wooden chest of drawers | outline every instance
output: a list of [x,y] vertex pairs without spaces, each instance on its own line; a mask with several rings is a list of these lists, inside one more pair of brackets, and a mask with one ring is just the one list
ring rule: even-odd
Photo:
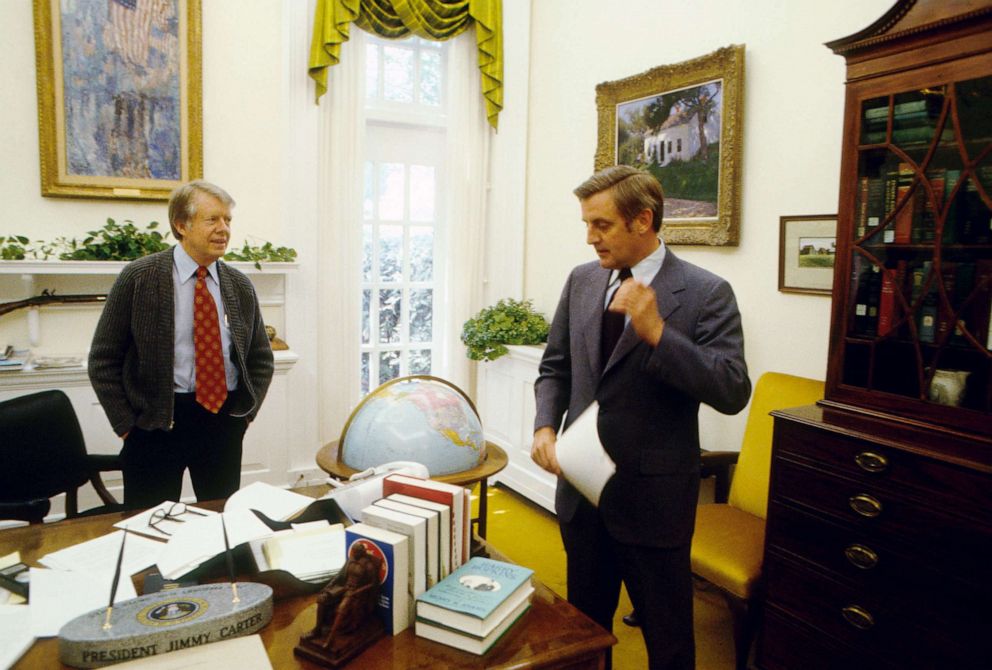
[[764,565],[765,615],[758,651],[758,665],[765,670],[856,668],[992,668],[992,445],[960,436],[836,409],[812,406],[776,412]]

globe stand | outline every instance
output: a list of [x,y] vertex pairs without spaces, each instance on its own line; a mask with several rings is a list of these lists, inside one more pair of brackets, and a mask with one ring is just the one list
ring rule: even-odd
[[[479,497],[479,517],[474,520],[477,524],[477,535],[485,540],[486,534],[488,478],[498,473],[506,467],[508,460],[505,450],[486,440],[486,455],[484,461],[475,467],[459,472],[444,475],[432,476],[432,480],[468,487],[478,482],[480,486]],[[316,461],[319,467],[336,479],[346,480],[359,471],[339,461],[339,439],[328,443],[317,452]]]

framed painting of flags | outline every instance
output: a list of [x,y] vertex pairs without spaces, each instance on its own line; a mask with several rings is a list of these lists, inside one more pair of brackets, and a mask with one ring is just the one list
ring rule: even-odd
[[33,0],[34,8],[39,126],[41,187],[43,196],[142,200],[165,200],[177,185],[202,176],[202,101],[200,0]]

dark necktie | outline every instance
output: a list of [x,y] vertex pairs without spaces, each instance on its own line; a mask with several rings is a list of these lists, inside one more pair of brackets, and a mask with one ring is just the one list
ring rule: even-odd
[[[624,313],[610,311],[608,308],[603,312],[601,342],[601,362],[604,369],[624,329],[626,317]],[[619,290],[619,286],[627,279],[633,277],[629,268],[624,268],[620,271],[618,286],[614,291],[609,304],[613,303]]]
[[197,278],[194,291],[195,394],[196,401],[211,413],[217,414],[228,395],[218,316],[215,302],[206,285],[207,268],[200,266],[197,270]]

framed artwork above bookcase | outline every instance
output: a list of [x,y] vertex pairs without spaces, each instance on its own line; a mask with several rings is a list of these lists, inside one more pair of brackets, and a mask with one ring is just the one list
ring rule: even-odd
[[[826,402],[893,415],[992,438],[992,141],[992,56],[986,48],[952,55],[938,45],[918,52],[913,68],[904,60],[887,71],[857,70],[857,55],[849,55],[849,66],[834,295]],[[974,27],[963,21],[957,28],[966,44]]]

